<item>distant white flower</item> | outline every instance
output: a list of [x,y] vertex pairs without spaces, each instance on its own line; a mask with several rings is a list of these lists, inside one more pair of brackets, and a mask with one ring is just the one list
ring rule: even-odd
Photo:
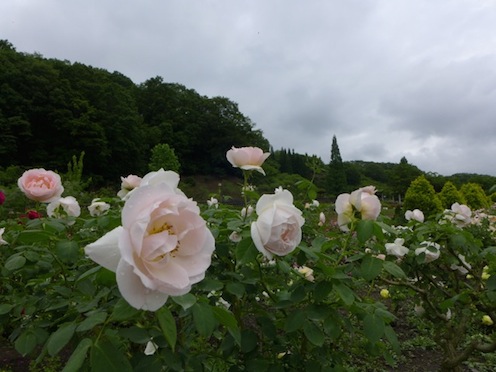
[[211,197],[207,202],[208,207],[211,207],[218,208],[218,199],[217,199],[213,197]]
[[145,348],[144,354],[149,356],[154,354],[158,349],[158,345],[156,344],[151,340],[149,340]]
[[460,227],[462,227],[466,226],[471,223],[471,217],[472,213],[469,207],[465,205],[461,205],[458,203],[454,203],[451,207],[451,211],[453,212],[454,216],[452,220],[453,223]]
[[129,175],[126,177],[121,177],[121,190],[116,195],[122,199],[125,199],[128,193],[134,189],[140,186],[142,179],[141,177],[134,175]]
[[110,208],[110,204],[107,203],[102,201],[98,198],[94,199],[93,199],[90,206],[88,206],[88,209],[91,216],[96,217],[94,216],[99,216],[107,212]]
[[242,239],[241,235],[238,232],[234,231],[229,235],[229,238],[232,242],[237,243],[241,241]]
[[230,303],[221,297],[216,301],[216,306],[223,307],[226,309],[229,309],[231,305]]
[[319,221],[318,225],[321,226],[323,226],[325,224],[326,220],[325,214],[322,212],[320,212],[319,217]]
[[414,220],[422,223],[423,221],[424,223],[424,216],[423,212],[418,209],[414,209],[413,211],[409,210],[408,209],[405,213],[405,219],[409,221],[410,220]]
[[404,242],[404,239],[400,238],[396,238],[394,242],[395,243],[386,243],[385,245],[386,249],[386,253],[389,255],[393,255],[400,258],[407,254],[410,250],[408,248],[403,246]]
[[247,207],[243,207],[241,211],[241,215],[243,218],[248,217],[253,213],[254,208],[250,205]]
[[314,280],[313,271],[314,270],[306,266],[300,266],[302,267],[298,267],[297,270],[299,273],[303,275],[306,280],[313,282]]
[[66,197],[60,198],[54,201],[50,202],[47,206],[47,215],[50,217],[60,218],[65,216],[69,216],[78,217],[81,211],[79,204],[76,199],[72,196],[68,196]]
[[431,262],[439,258],[440,254],[440,245],[434,242],[426,241],[425,241],[421,243],[421,247],[416,249],[415,252],[416,255],[419,255],[423,253],[425,254],[425,263]]
[[5,230],[5,228],[0,228],[0,245],[4,245],[9,243],[3,239],[3,236],[2,236]]
[[283,191],[283,187],[282,186],[278,186],[280,187],[275,188],[274,193],[276,194]]
[[462,265],[459,265],[453,264],[449,267],[453,270],[457,270],[462,274],[466,274],[468,273],[468,269],[470,269],[472,268],[470,264],[468,264],[465,260],[465,256],[459,254],[458,257],[462,263]]

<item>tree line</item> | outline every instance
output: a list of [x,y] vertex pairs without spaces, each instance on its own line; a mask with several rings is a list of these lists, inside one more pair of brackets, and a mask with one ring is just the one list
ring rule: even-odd
[[[147,173],[152,165],[157,166],[157,161],[172,154],[178,159],[173,166],[186,176],[203,174],[216,176],[239,175],[225,160],[225,153],[232,146],[257,146],[272,154],[266,163],[268,176],[277,177],[281,174],[297,175],[313,181],[320,190],[332,197],[368,184],[375,184],[384,195],[391,198],[403,197],[412,180],[425,173],[403,158],[397,163],[380,163],[360,161],[342,161],[336,137],[332,141],[329,160],[306,154],[299,154],[291,149],[274,149],[253,122],[238,109],[238,104],[225,97],[205,97],[181,84],[165,82],[162,77],[153,77],[140,84],[136,84],[123,74],[64,60],[48,59],[38,54],[19,53],[8,40],[0,40],[0,169],[15,166],[20,168],[41,167],[64,171],[69,160],[84,152],[84,171],[86,177],[91,177],[95,186],[113,183],[122,175]],[[462,174],[446,177],[434,174],[425,175],[439,191],[448,179],[458,186],[467,182],[478,182],[487,192],[496,182],[496,178],[491,176]]]

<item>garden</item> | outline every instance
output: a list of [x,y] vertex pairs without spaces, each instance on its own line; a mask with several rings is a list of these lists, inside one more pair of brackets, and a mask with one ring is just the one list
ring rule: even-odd
[[[491,371],[496,367],[494,321],[496,317],[496,221],[489,197],[477,190],[457,201],[457,191],[449,187],[439,196],[423,175],[413,181],[402,205],[393,205],[382,199],[373,184],[340,195],[330,203],[318,202],[318,188],[309,180],[279,186],[269,192],[259,193],[256,181],[265,175],[263,165],[269,154],[256,147],[231,148],[226,154],[226,161],[239,171],[240,181],[235,195],[226,195],[221,184],[204,200],[195,200],[189,195],[195,187],[183,183],[178,172],[161,169],[142,175],[123,175],[113,190],[102,190],[102,195],[86,192],[81,163],[75,162],[65,175],[41,168],[28,169],[0,195],[0,323],[2,360],[0,371],[386,371],[469,371]],[[474,196],[484,199],[485,208],[474,208]]]

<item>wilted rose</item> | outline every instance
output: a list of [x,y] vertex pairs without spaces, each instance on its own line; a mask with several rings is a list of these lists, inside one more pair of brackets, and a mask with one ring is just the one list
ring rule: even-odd
[[265,173],[261,166],[270,154],[269,152],[263,152],[263,150],[257,147],[245,147],[237,148],[233,146],[226,154],[227,160],[235,167],[240,168],[244,170],[256,170],[261,173],[265,175]]
[[40,202],[48,203],[59,198],[65,189],[62,185],[60,176],[52,171],[48,171],[42,168],[26,170],[18,180],[18,186],[27,198]]
[[152,181],[135,189],[126,201],[122,211],[122,225],[111,231],[95,242],[85,247],[86,254],[97,263],[116,273],[118,287],[123,297],[135,308],[153,311],[158,309],[166,302],[169,295],[176,296],[189,292],[192,285],[202,280],[211,262],[211,257],[215,247],[214,238],[200,214],[200,210],[194,201],[186,197],[182,191],[177,188],[179,177],[175,172],[169,171],[156,178],[157,174],[151,175]]
[[305,220],[301,216],[302,212],[293,205],[293,195],[287,190],[270,195],[266,194],[261,197],[257,203],[256,208],[256,212],[258,216],[257,221],[253,222],[251,226],[251,236],[256,247],[265,256],[270,259],[273,255],[284,256],[291,252],[297,247],[301,240],[302,235],[301,228]]

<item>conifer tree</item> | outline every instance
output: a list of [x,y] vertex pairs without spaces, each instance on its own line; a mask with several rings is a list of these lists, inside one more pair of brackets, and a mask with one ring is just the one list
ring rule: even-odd
[[327,190],[331,197],[335,197],[342,193],[346,191],[347,184],[346,173],[344,165],[341,157],[339,148],[335,134],[333,137],[331,151],[331,157],[330,162],[328,167],[327,182]]

